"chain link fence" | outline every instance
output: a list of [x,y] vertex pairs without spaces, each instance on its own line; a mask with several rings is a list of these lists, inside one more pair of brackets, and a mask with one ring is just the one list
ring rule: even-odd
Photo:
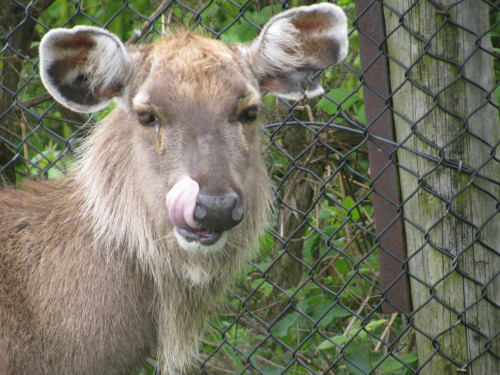
[[[408,0],[367,1],[339,0],[349,18],[349,54],[344,62],[317,75],[327,93],[321,98],[290,103],[263,95],[265,106],[261,115],[269,170],[275,189],[275,221],[261,242],[261,252],[249,264],[207,326],[198,361],[191,374],[433,374],[492,374],[500,372],[500,187],[498,89],[500,34],[499,2],[482,1]],[[312,1],[233,0],[135,1],[77,0],[3,0],[0,11],[0,186],[13,185],[29,178],[60,178],[72,163],[74,151],[90,127],[107,112],[87,116],[74,113],[54,103],[41,84],[37,70],[38,42],[47,29],[83,24],[106,27],[130,43],[148,43],[162,33],[183,26],[230,43],[249,42],[271,16],[284,9],[316,2]],[[156,374],[155,361],[150,359],[140,374]]]

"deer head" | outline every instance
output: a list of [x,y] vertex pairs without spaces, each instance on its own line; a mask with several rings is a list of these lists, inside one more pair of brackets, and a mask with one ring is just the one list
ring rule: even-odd
[[[124,206],[121,216],[133,216],[137,227],[137,206],[144,207],[141,222],[152,221],[156,231],[162,235],[173,232],[181,248],[193,252],[217,252],[224,247],[232,228],[243,226],[246,231],[254,231],[268,205],[267,200],[259,198],[267,188],[256,121],[260,105],[260,92],[267,91],[284,100],[297,100],[322,94],[323,90],[317,82],[311,79],[311,74],[342,60],[347,54],[347,23],[343,11],[335,5],[324,3],[312,6],[296,8],[273,17],[253,42],[245,45],[230,45],[189,33],[183,33],[165,37],[148,46],[126,46],[113,34],[103,29],[85,26],[52,30],[43,38],[40,48],[40,72],[44,85],[58,102],[77,112],[94,112],[106,107],[113,98],[119,105],[97,132],[84,153],[83,160],[92,160],[93,166],[80,168],[98,170],[81,176],[82,183],[86,186],[88,206],[95,212],[96,227],[109,225],[114,219],[114,231],[129,230],[135,224],[125,218],[115,221],[112,206]],[[109,194],[121,194],[121,190],[128,191],[121,200]],[[101,162],[99,156],[114,153]]]

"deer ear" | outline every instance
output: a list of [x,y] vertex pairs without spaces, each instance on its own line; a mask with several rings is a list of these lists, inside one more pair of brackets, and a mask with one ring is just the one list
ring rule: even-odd
[[40,74],[45,87],[56,100],[65,106],[75,111],[87,113],[99,110],[107,106],[110,100],[121,95],[128,83],[132,70],[132,57],[118,37],[103,29],[85,26],[79,26],[70,30],[64,29],[55,29],[46,34],[40,43]]
[[299,100],[303,98],[304,94],[308,97],[320,96],[324,91],[319,84],[311,79],[311,74],[315,71],[325,68],[342,60],[346,56],[348,47],[347,32],[347,19],[342,9],[336,5],[325,3],[296,8],[277,15],[269,21],[260,34],[250,45],[246,47],[251,66],[255,75],[259,81],[261,90],[270,92],[276,96],[288,100]]

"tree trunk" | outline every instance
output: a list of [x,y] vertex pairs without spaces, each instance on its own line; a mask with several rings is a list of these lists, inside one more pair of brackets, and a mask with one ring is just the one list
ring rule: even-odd
[[325,147],[313,147],[304,153],[313,141],[307,130],[301,126],[289,126],[284,130],[283,139],[283,146],[287,153],[296,159],[293,164],[295,169],[283,184],[282,201],[278,223],[278,231],[281,238],[285,241],[283,247],[286,252],[276,262],[270,272],[271,279],[284,290],[297,286],[301,279],[303,268],[301,264],[302,254],[306,230],[310,227],[307,223],[307,213],[313,208],[314,202],[315,184],[312,180],[310,173],[300,170],[300,168],[304,168],[321,177],[326,167],[326,163],[330,153]]
[[488,32],[488,5],[483,2],[468,0],[459,3],[447,0],[436,1],[387,0],[385,11],[388,51],[391,58],[390,68],[394,115],[397,139],[400,146],[398,153],[413,303],[413,325],[416,329],[419,360],[423,375],[454,374],[458,371],[473,375],[495,374],[500,367],[500,341],[497,336],[500,325],[500,254],[500,217],[499,210],[500,184],[500,164],[494,155],[500,139],[498,115],[490,95],[495,87],[491,41]]

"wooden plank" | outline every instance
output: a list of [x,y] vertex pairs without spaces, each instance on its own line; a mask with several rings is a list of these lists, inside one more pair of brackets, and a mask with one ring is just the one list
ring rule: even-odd
[[485,2],[468,0],[461,2],[446,0],[438,2],[406,0],[384,0],[384,8],[388,51],[391,57],[390,72],[396,133],[401,182],[413,307],[412,325],[415,329],[422,375],[465,373],[469,375],[498,374],[500,343],[498,338],[500,323],[500,253],[500,214],[498,209],[500,193],[500,164],[494,155],[500,141],[498,114],[490,94],[495,87],[491,41],[489,35],[489,5]]

